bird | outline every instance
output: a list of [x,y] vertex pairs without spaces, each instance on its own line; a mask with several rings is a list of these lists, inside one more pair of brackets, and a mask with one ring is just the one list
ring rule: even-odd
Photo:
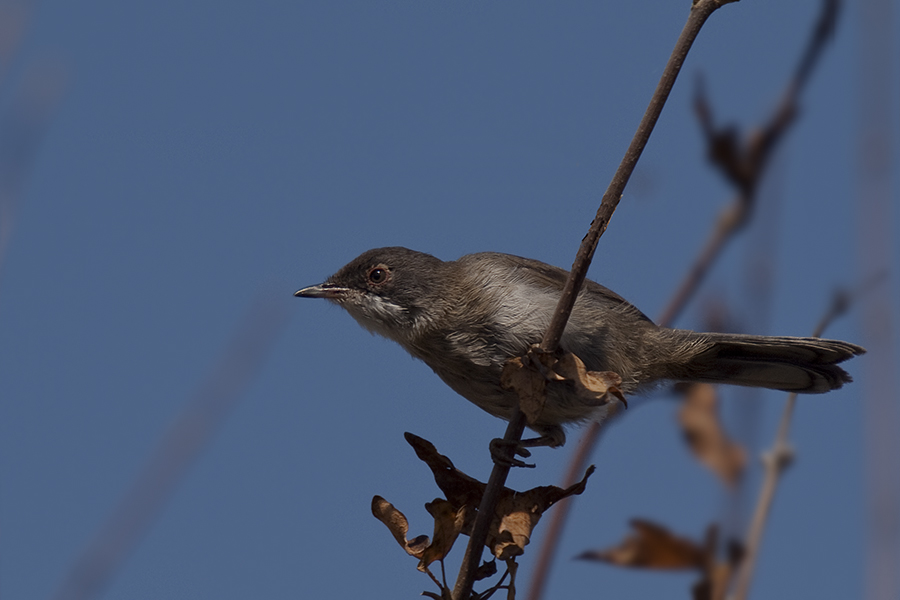
[[[432,255],[398,246],[367,250],[322,283],[297,290],[296,297],[327,299],[344,309],[365,329],[394,341],[431,368],[450,388],[490,414],[510,421],[519,403],[516,392],[501,385],[501,374],[508,359],[520,356],[543,338],[561,294],[569,272],[537,260],[495,252],[470,253],[454,261],[444,261]],[[866,352],[861,346],[842,341],[816,338],[696,332],[659,326],[624,298],[596,282],[585,279],[560,342],[560,349],[577,355],[589,371],[614,372],[621,378],[620,392],[627,395],[643,393],[666,382],[721,383],[817,395],[840,388],[852,378],[838,363]],[[604,418],[608,407],[584,399],[562,387],[550,388],[541,414],[527,426],[540,435],[530,445],[563,446],[566,427]]]

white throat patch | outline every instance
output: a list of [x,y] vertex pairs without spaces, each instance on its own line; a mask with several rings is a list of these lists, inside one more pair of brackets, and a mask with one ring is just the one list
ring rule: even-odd
[[396,325],[403,322],[408,318],[406,309],[377,295],[366,295],[346,300],[341,305],[360,325],[372,332],[392,340],[400,342],[404,341],[403,336],[405,329]]

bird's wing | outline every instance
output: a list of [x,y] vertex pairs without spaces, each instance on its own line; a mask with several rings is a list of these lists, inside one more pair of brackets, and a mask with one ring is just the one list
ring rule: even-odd
[[[512,267],[521,271],[521,276],[529,278],[536,284],[554,288],[561,293],[569,273],[557,267],[536,260],[506,255],[500,255],[510,258],[509,262]],[[613,310],[627,313],[638,319],[652,323],[651,319],[625,299],[613,291],[589,279],[585,279],[580,296],[588,296]]]

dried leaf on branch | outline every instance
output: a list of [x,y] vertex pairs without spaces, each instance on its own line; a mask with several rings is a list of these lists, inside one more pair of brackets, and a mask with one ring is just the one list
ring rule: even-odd
[[604,550],[596,550],[583,553],[578,558],[605,562],[622,567],[675,570],[682,569],[701,569],[707,560],[705,547],[689,539],[676,536],[664,527],[642,519],[635,519],[631,521],[634,532],[623,540],[618,546]]
[[587,481],[595,469],[592,465],[586,472],[582,480],[565,489],[554,486],[542,486],[520,493],[505,488],[498,504],[488,537],[487,545],[496,558],[504,560],[524,553],[524,547],[529,543],[531,534],[544,512],[554,504],[571,495],[579,495],[585,490]]
[[728,549],[726,560],[722,561],[717,557],[718,534],[716,525],[709,526],[704,540],[700,542],[675,535],[665,527],[643,519],[635,519],[631,521],[634,532],[623,540],[618,546],[603,550],[596,550],[583,553],[578,558],[603,562],[622,567],[658,570],[696,570],[702,577],[693,585],[692,592],[695,600],[720,600],[724,598],[742,555],[741,547],[733,541]]
[[419,565],[420,570],[437,560],[441,560],[448,554],[462,529],[464,523],[465,507],[454,509],[451,503],[443,499],[436,499],[430,503],[425,504],[425,508],[434,519],[434,535],[431,543],[424,551]]
[[397,509],[389,502],[380,496],[373,496],[371,508],[373,515],[388,527],[397,542],[412,556],[421,558],[430,541],[427,535],[418,536],[412,540],[406,539],[409,528],[408,521],[403,513]]
[[[425,505],[434,520],[434,534],[431,540],[425,534],[408,541],[408,522],[405,516],[390,503],[379,496],[373,497],[372,508],[373,515],[385,524],[399,544],[411,555],[420,559],[419,569],[425,571],[432,562],[442,560],[449,552],[459,533],[469,534],[485,485],[455,468],[449,458],[439,453],[431,442],[407,432],[406,438],[418,456],[431,469],[438,487],[444,492],[446,499],[437,499]],[[495,557],[506,560],[522,554],[541,515],[551,506],[563,498],[584,492],[588,478],[595,470],[591,466],[581,481],[565,489],[554,486],[542,486],[520,493],[505,487],[497,507],[486,544]]]
[[746,453],[743,448],[728,437],[720,420],[718,410],[718,402],[715,385],[701,384],[689,384],[685,390],[685,398],[679,413],[679,419],[685,439],[696,458],[716,474],[729,486],[733,486],[740,480],[746,465]]
[[501,375],[501,384],[504,388],[515,390],[519,396],[520,406],[529,423],[538,422],[542,413],[548,386],[567,386],[563,393],[570,396],[574,392],[577,397],[585,402],[599,407],[608,404],[617,399],[627,406],[627,402],[619,387],[621,380],[620,376],[613,372],[599,372],[587,370],[582,360],[573,354],[558,352],[553,353],[542,351],[538,345],[533,345],[524,357],[517,357],[507,361]]

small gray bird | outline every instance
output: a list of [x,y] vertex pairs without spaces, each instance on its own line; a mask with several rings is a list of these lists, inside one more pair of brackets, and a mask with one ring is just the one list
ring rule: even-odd
[[[324,298],[341,306],[365,328],[397,342],[413,356],[425,362],[451,388],[492,415],[509,420],[518,404],[516,393],[501,386],[500,375],[506,360],[524,354],[546,331],[569,273],[535,260],[499,253],[475,253],[453,261],[443,261],[430,255],[400,247],[388,247],[366,251],[321,284],[298,290],[294,296]],[[862,347],[842,341],[808,338],[706,333],[660,327],[619,295],[593,281],[585,280],[561,341],[561,349],[576,354],[590,371],[615,371],[622,379],[621,391],[629,395],[664,381],[723,383],[803,393],[821,393],[840,388],[852,378],[836,364],[865,352]],[[566,441],[562,425],[604,418],[604,409],[558,389],[549,394],[539,421],[528,425],[542,436],[539,443],[558,447]]]

